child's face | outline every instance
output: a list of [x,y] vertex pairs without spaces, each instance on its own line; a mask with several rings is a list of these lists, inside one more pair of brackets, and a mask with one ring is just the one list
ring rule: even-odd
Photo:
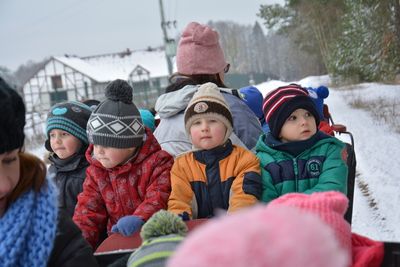
[[315,134],[317,130],[317,128],[314,116],[308,111],[300,108],[295,110],[286,120],[281,129],[280,135],[279,137],[282,142],[286,143],[286,142],[306,140]]
[[49,132],[50,141],[50,145],[55,154],[61,159],[65,159],[71,156],[77,152],[78,152],[81,147],[82,144],[80,140],[74,136],[67,132],[59,129],[54,129]]
[[94,145],[94,151],[93,149],[94,157],[106,168],[112,168],[125,162],[133,155],[136,150],[136,147],[119,149],[119,148],[106,147],[99,145]]
[[225,136],[227,130],[225,125],[222,122],[211,117],[204,117],[206,118],[201,118],[194,121],[190,128],[190,133],[193,145],[197,148],[202,149],[208,150],[216,147],[222,145],[224,140]]

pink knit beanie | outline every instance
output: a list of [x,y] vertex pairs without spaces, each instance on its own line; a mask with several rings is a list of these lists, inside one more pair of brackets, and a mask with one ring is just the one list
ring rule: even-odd
[[299,193],[292,193],[286,194],[274,200],[269,203],[270,206],[276,206],[280,207],[285,206],[292,206],[297,207],[305,211],[313,213],[317,215],[328,225],[334,230],[336,237],[339,241],[342,247],[351,255],[352,246],[351,241],[351,225],[344,219],[344,215],[348,207],[348,199],[344,194],[334,191],[329,191],[327,192],[317,192],[310,195]]
[[224,70],[227,64],[225,60],[223,51],[219,43],[219,34],[208,26],[200,24],[196,22],[192,22],[187,25],[182,34],[177,50],[176,60],[177,70],[180,74],[188,75],[201,74],[217,74]]
[[349,267],[349,258],[335,237],[332,229],[319,218],[311,213],[306,213],[295,207],[269,206],[258,205],[223,217],[215,218],[191,232],[179,246],[166,265],[172,267],[186,266],[191,267],[198,266],[245,267],[249,266],[256,267],[296,267],[300,266],[315,267]]

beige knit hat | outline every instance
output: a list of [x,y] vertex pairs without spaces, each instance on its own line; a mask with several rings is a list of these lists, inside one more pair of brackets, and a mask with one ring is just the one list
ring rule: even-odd
[[198,90],[194,95],[185,111],[184,119],[186,132],[190,138],[190,128],[195,120],[204,117],[212,117],[222,122],[226,126],[227,130],[224,140],[224,144],[227,141],[232,132],[233,128],[233,122],[232,115],[230,111],[229,107],[219,89],[214,83],[209,82],[200,86]]

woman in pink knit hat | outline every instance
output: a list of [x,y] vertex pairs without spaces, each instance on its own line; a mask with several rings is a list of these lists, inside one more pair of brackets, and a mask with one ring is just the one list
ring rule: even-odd
[[192,145],[185,133],[184,120],[183,113],[192,97],[197,90],[199,85],[209,82],[215,83],[219,88],[228,104],[233,115],[234,125],[233,134],[229,137],[233,143],[252,149],[255,147],[258,137],[262,132],[261,126],[257,118],[244,102],[240,98],[237,90],[228,89],[224,83],[225,73],[228,72],[230,64],[226,62],[223,51],[220,45],[218,33],[207,25],[203,25],[196,22],[192,22],[187,25],[182,34],[177,50],[176,62],[177,72],[170,79],[173,83],[166,89],[166,93],[160,96],[157,101],[155,107],[156,111],[160,117],[160,123],[154,133],[162,148],[174,156],[190,150]]

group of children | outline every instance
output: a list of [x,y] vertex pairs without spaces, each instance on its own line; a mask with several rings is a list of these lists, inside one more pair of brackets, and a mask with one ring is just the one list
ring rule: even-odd
[[207,83],[200,86],[184,112],[184,121],[186,132],[193,146],[192,150],[174,158],[162,149],[149,128],[145,127],[139,111],[132,101],[132,88],[125,80],[115,80],[106,87],[106,99],[99,103],[93,110],[81,103],[71,101],[57,104],[51,108],[47,121],[47,139],[45,146],[50,152],[50,171],[60,190],[59,206],[65,209],[82,231],[84,238],[95,248],[109,233],[119,233],[126,236],[132,235],[158,210],[167,209],[185,219],[210,218],[223,211],[232,212],[255,204],[260,201],[267,203],[287,193],[294,192],[308,193],[334,190],[346,194],[347,169],[345,158],[345,145],[335,138],[318,131],[319,114],[306,89],[294,84],[277,88],[269,93],[263,100],[263,113],[271,131],[261,135],[256,146],[256,155],[246,148],[231,144],[229,137],[233,128],[233,119],[229,107],[215,84]]

